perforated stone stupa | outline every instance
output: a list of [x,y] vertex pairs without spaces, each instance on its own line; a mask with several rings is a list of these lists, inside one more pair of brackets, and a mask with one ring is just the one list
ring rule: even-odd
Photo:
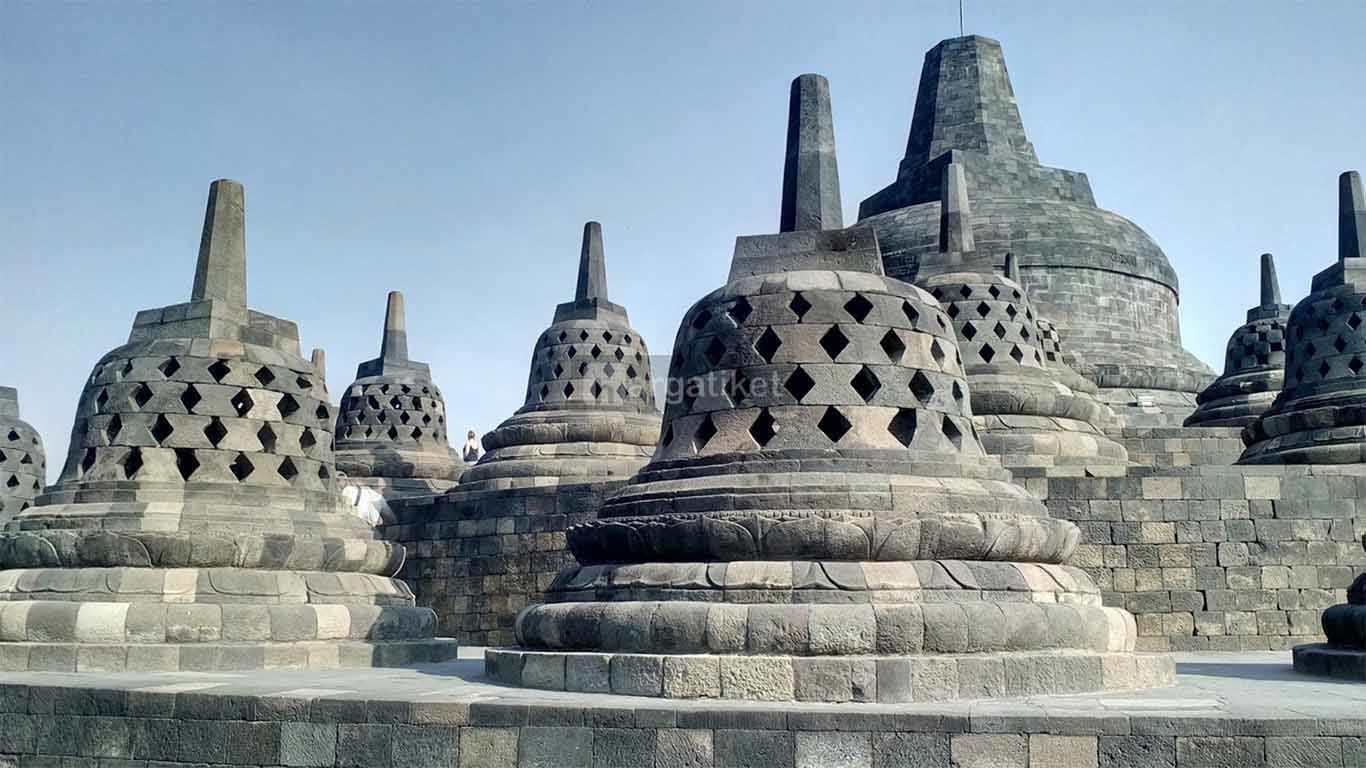
[[42,491],[46,476],[46,457],[41,438],[34,428],[20,418],[18,395],[16,388],[0,386],[0,523],[5,522],[19,512],[31,506],[35,497]]
[[1063,381],[1081,378],[1064,365],[1046,360],[1039,324],[1027,292],[1015,273],[1013,255],[1006,254],[1006,275],[997,273],[991,260],[977,254],[971,224],[973,217],[961,166],[951,162],[944,170],[940,255],[946,271],[925,278],[920,284],[943,305],[954,326],[969,385],[973,413],[985,424],[981,441],[988,452],[999,457],[1007,466],[1070,467],[1077,471],[1084,467],[1124,465],[1127,461],[1126,449],[1104,434],[1101,428],[1114,417],[1110,410],[1084,390],[1073,390]]
[[531,687],[653,696],[891,702],[1148,686],[1171,681],[1169,658],[1134,656],[1134,619],[1121,609],[1101,607],[1099,590],[1084,572],[1061,564],[1078,544],[1078,529],[1054,518],[983,450],[973,426],[969,392],[950,318],[928,292],[884,275],[875,231],[865,224],[841,230],[828,84],[820,75],[802,75],[792,84],[781,234],[738,238],[727,284],[696,302],[682,318],[670,367],[671,389],[685,394],[668,402],[656,456],[600,512],[599,520],[570,529],[569,543],[580,564],[564,571],[549,591],[550,602],[526,609],[516,622],[520,648],[487,652],[487,667],[501,681]]
[[503,487],[518,487],[627,478],[648,461],[659,434],[659,416],[655,401],[648,349],[642,336],[630,326],[626,309],[608,300],[601,224],[589,221],[584,228],[575,300],[557,305],[552,324],[538,338],[533,351],[524,406],[482,439],[486,452],[462,479],[461,490]]
[[428,364],[410,359],[408,353],[404,296],[396,291],[388,294],[380,356],[358,365],[355,381],[348,387],[342,399],[336,430],[335,452],[337,467],[354,483],[375,488],[387,496],[395,496],[442,492],[455,484],[466,467],[448,444],[446,408],[439,388],[433,383]]
[[336,492],[331,436],[335,415],[325,401],[325,389],[313,366],[300,356],[296,324],[247,308],[243,188],[234,181],[212,183],[190,302],[139,312],[127,342],[100,358],[81,393],[67,459],[59,480],[0,532],[0,650],[8,666],[41,670],[188,670],[385,665],[453,657],[455,643],[432,639],[435,618],[431,610],[415,608],[410,588],[391,577],[403,563],[404,549],[379,540],[344,508]]
[[1313,277],[1310,294],[1295,305],[1284,328],[1288,344],[1283,387],[1271,407],[1243,431],[1247,447],[1239,463],[1345,464],[1366,462],[1366,378],[1361,375],[1366,366],[1366,282],[1366,200],[1358,172],[1344,172],[1339,179],[1339,260]]
[[938,253],[942,169],[951,162],[961,165],[976,214],[972,232],[979,252],[999,268],[1007,252],[1016,255],[1023,284],[1038,310],[1056,324],[1064,341],[1088,362],[1084,373],[1101,387],[1101,398],[1117,407],[1152,401],[1157,409],[1131,409],[1131,417],[1176,425],[1193,409],[1195,396],[1213,377],[1213,371],[1181,347],[1178,280],[1164,253],[1142,229],[1121,216],[1097,207],[1086,174],[1041,165],[1024,129],[999,42],[984,37],[972,36],[944,40],[926,54],[905,155],[894,182],[862,202],[859,217],[876,228],[889,276],[916,282],[952,268]]
[[1240,427],[1248,425],[1269,408],[1282,389],[1286,359],[1286,327],[1292,307],[1282,302],[1272,254],[1264,252],[1261,256],[1260,301],[1258,305],[1247,310],[1246,323],[1238,328],[1227,342],[1224,373],[1198,396],[1199,407],[1185,422],[1186,427]]

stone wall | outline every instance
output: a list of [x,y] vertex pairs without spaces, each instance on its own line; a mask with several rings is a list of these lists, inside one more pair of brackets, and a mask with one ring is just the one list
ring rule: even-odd
[[561,569],[576,562],[566,548],[565,530],[572,525],[594,519],[604,497],[620,486],[620,482],[564,485],[490,491],[462,491],[457,488],[442,496],[402,499],[390,502],[396,520],[382,529],[384,539],[405,544],[408,557],[399,576],[413,588],[418,605],[432,608],[438,615],[438,636],[453,637],[463,644],[496,646],[514,644],[513,624],[517,613],[529,604],[542,601],[542,594]]
[[1172,467],[1211,465],[1231,465],[1239,458],[1244,447],[1241,437],[1241,427],[1202,427],[1198,428],[1168,427],[1140,427],[1128,426],[1109,435],[1125,446],[1131,463],[1143,466]]
[[1361,539],[1366,523],[1357,501],[1366,497],[1366,467],[1349,465],[1336,467],[1232,466],[1133,468],[1124,477],[1029,477],[1017,471],[1017,479],[1044,498],[1053,516],[1072,520],[1080,527],[1083,541],[1070,563],[1089,571],[1102,590],[1105,604],[1129,609],[1137,620],[1139,650],[1278,650],[1322,639],[1318,616],[1325,607],[1345,601],[1346,589],[1366,565]]

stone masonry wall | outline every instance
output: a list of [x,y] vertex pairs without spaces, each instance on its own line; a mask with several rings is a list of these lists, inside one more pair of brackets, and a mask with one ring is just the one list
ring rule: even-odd
[[408,557],[399,576],[413,588],[418,605],[432,608],[438,616],[438,636],[454,637],[462,644],[495,646],[515,644],[513,625],[519,610],[541,600],[545,590],[561,569],[576,562],[566,548],[565,531],[572,525],[594,519],[604,497],[620,486],[620,482],[565,485],[494,491],[460,491],[458,487],[444,495],[390,501],[396,520],[382,529],[383,538],[405,544]]
[[1366,566],[1361,540],[1366,522],[1357,500],[1366,498],[1366,472],[1360,467],[1270,467],[1210,466],[1193,468],[1131,468],[1124,477],[1025,477],[1017,471],[1017,479],[1044,498],[1053,516],[1073,520],[1080,527],[1083,541],[1070,563],[1089,571],[1103,592],[1104,603],[1128,609],[1137,619],[1140,650],[1278,650],[1321,639],[1320,614],[1325,607],[1345,601],[1346,588]]

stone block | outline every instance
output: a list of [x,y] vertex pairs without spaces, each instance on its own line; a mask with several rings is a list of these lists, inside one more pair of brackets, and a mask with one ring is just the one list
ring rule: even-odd
[[394,726],[391,765],[401,768],[449,768],[458,764],[459,754],[459,727],[426,725],[422,726]]
[[663,657],[655,655],[630,654],[612,656],[610,663],[611,688],[614,693],[627,695],[650,696],[660,696],[662,692],[663,669]]
[[329,768],[337,762],[337,749],[338,731],[336,724],[286,722],[281,724],[280,743],[280,760],[282,765],[294,768]]
[[713,768],[713,734],[712,730],[676,729],[669,728],[657,730],[654,768]]
[[388,768],[391,764],[393,752],[393,726],[370,724],[342,723],[337,725],[337,767],[342,768]]
[[518,768],[518,752],[519,730],[515,728],[464,727],[459,730],[459,768]]
[[954,768],[1029,768],[1029,750],[1027,737],[1019,734],[953,734],[950,743],[952,764]]
[[1098,768],[1098,740],[1096,736],[1062,736],[1043,734],[1030,734],[1029,739],[1029,768]]
[[721,696],[720,658],[716,656],[700,655],[664,656],[662,672],[662,689],[664,697],[673,698],[708,698]]
[[596,693],[607,693],[611,692],[610,656],[605,654],[575,653],[566,655],[565,668],[565,684],[564,689],[570,691]]
[[598,728],[593,731],[593,768],[635,768],[654,764],[657,750],[655,729],[646,728]]
[[795,697],[793,659],[788,657],[744,656],[721,656],[721,681],[722,695],[727,698],[737,698],[755,700],[791,700]]
[[1337,737],[1316,737],[1310,736],[1274,737],[1268,736],[1266,740],[1266,765],[1270,768],[1326,768],[1344,765],[1344,758],[1341,739]]
[[950,765],[950,734],[944,733],[874,732],[873,737],[873,765],[877,768],[936,768]]
[[1189,737],[1178,737],[1176,741],[1177,765],[1181,768],[1257,768],[1266,765],[1264,739],[1259,737],[1193,736]]
[[795,768],[873,768],[871,734],[864,732],[852,733],[825,731],[795,733]]
[[518,749],[518,768],[592,768],[594,756],[594,732],[592,728],[578,727],[535,727],[529,726],[522,729]]
[[753,768],[760,766],[767,768],[795,768],[795,735],[789,731],[767,730],[726,729],[715,731],[713,743],[714,768]]
[[1172,736],[1142,735],[1101,735],[1099,739],[1099,768],[1177,768],[1176,757],[1176,738]]

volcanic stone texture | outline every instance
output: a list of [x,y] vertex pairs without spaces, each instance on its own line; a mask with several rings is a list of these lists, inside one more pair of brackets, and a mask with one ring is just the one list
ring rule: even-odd
[[46,457],[41,438],[32,426],[20,418],[17,389],[0,386],[0,525],[19,512],[31,506],[35,497],[41,493],[46,480]]
[[1156,403],[1153,413],[1136,412],[1146,425],[1177,424],[1194,408],[1194,396],[1214,377],[1208,367],[1182,348],[1178,316],[1179,288],[1176,276],[1162,251],[1143,230],[1121,216],[1097,207],[1085,174],[1042,166],[1026,136],[999,42],[973,35],[943,41],[926,54],[906,154],[899,167],[897,180],[861,203],[860,219],[876,227],[889,275],[913,282],[944,270],[938,255],[941,173],[948,162],[963,164],[975,212],[974,233],[977,249],[999,265],[1010,252],[1019,262],[1021,279],[1040,311],[1056,323],[1065,342],[1087,360],[1081,372],[1102,387],[1102,398],[1120,410],[1151,399]]

